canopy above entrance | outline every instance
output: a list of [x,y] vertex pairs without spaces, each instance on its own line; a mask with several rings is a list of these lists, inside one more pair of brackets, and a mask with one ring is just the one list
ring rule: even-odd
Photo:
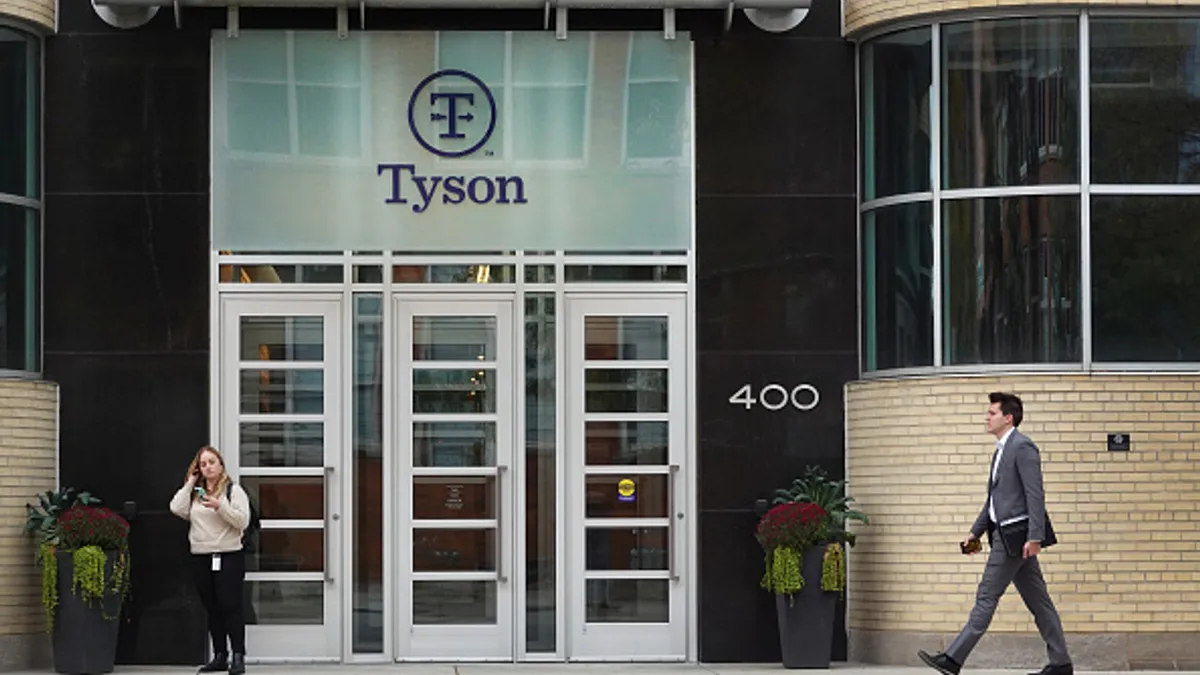
[[337,10],[339,36],[347,31],[349,9],[358,10],[361,25],[365,28],[367,9],[544,9],[545,27],[549,27],[552,15],[559,39],[566,39],[568,9],[619,9],[664,11],[664,34],[669,40],[674,38],[675,10],[726,10],[726,30],[731,25],[734,9],[742,9],[753,23],[761,29],[776,32],[789,30],[799,24],[806,16],[812,0],[102,0],[92,0],[98,15],[111,25],[124,28],[139,27],[153,18],[161,7],[173,7],[177,26],[181,23],[182,7],[225,8],[230,12],[230,33],[236,35],[238,7],[269,8],[328,8]]

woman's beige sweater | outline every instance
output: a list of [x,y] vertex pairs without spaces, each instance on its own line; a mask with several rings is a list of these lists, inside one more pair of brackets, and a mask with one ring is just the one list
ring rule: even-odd
[[250,520],[249,498],[239,485],[234,484],[231,491],[232,501],[223,493],[219,497],[219,508],[214,510],[202,505],[198,499],[192,499],[193,487],[185,484],[174,496],[170,503],[170,512],[190,522],[189,537],[190,546],[192,554],[206,554],[238,551],[242,549],[241,537]]

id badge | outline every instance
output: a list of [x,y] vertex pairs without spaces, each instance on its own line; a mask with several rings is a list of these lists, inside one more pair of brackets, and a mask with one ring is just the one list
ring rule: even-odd
[[221,569],[221,558],[220,554],[213,554],[212,559],[211,570],[214,572],[219,572]]

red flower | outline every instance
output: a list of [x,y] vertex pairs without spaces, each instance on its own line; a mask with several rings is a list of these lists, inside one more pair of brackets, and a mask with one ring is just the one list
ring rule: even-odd
[[67,549],[74,549],[90,545],[96,545],[103,549],[115,549],[122,548],[126,545],[129,529],[129,523],[109,508],[77,505],[71,508],[60,517],[59,522],[60,534],[63,547]]
[[829,522],[829,514],[817,504],[807,502],[803,503],[785,503],[772,508],[761,520],[756,530],[756,538],[765,550],[769,551],[782,546],[803,550],[819,540]]

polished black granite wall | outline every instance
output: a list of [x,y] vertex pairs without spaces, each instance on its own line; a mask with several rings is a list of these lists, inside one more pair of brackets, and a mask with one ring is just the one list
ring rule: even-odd
[[[139,509],[133,526],[134,590],[118,651],[120,663],[199,663],[204,646],[203,614],[184,570],[187,528],[165,506],[195,448],[208,440],[209,30],[225,26],[223,11],[185,9],[183,30],[176,29],[169,8],[148,26],[130,31],[113,30],[97,19],[88,3],[60,3],[60,33],[46,40],[46,250],[45,267],[46,375],[62,385],[62,483],[89,488],[114,508],[133,500]],[[753,537],[754,503],[814,462],[843,475],[842,384],[856,376],[853,48],[839,37],[839,3],[819,0],[804,24],[785,35],[764,34],[738,13],[732,32],[722,32],[722,12],[683,12],[679,29],[693,31],[696,53],[700,487],[700,656],[703,661],[779,661],[773,598],[758,588],[762,559]],[[540,11],[369,13],[369,27],[380,29],[530,29],[542,25]],[[823,396],[814,412],[745,410],[727,401],[741,385],[813,383]],[[241,10],[243,27],[333,28],[332,11]],[[655,12],[573,12],[571,29],[656,29],[661,18]],[[844,637],[839,635],[834,658],[845,658]]]
[[[780,660],[774,597],[758,588],[764,558],[752,535],[757,521],[753,502],[792,482],[810,464],[820,465],[838,479],[844,475],[842,384],[857,378],[854,53],[852,44],[840,38],[840,3],[817,0],[805,22],[791,32],[773,36],[748,25],[743,16],[729,36],[696,38],[698,334],[698,402],[700,509],[700,659],[708,662]],[[818,407],[807,413],[788,407],[774,413],[757,404],[750,410],[728,401],[745,383],[756,393],[772,382],[789,389],[808,382],[822,394]],[[845,637],[841,630],[835,639],[834,659],[845,659]]]

